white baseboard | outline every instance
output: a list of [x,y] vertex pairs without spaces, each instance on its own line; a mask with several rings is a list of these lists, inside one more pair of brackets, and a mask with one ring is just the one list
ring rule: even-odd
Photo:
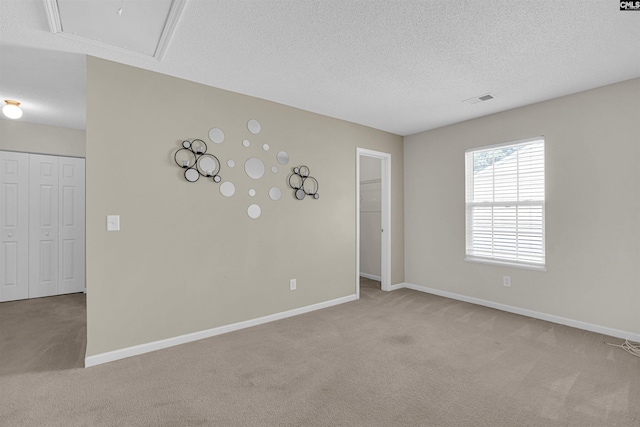
[[356,294],[283,312],[206,330],[130,347],[90,356],[85,357],[85,367],[90,367],[166,348],[211,337],[278,320],[353,301],[357,299]]
[[399,289],[406,288],[408,284],[404,282],[396,284],[394,284],[390,285],[389,290],[392,291]]
[[360,276],[371,280],[380,281],[381,283],[382,279],[381,276],[378,276],[366,273],[360,272]]
[[606,335],[637,342],[640,342],[640,332],[637,333],[625,331],[558,316],[503,304],[468,296],[458,294],[409,283],[401,283],[403,284],[394,285],[394,289],[405,288],[453,299],[500,310],[529,317],[538,319]]

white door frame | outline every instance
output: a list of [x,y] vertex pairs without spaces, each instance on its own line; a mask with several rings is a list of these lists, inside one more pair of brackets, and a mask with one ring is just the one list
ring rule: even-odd
[[357,147],[356,150],[356,245],[357,249],[356,254],[356,297],[360,298],[360,186],[360,163],[361,157],[369,157],[376,158],[381,160],[381,267],[381,289],[384,291],[391,291],[391,154]]

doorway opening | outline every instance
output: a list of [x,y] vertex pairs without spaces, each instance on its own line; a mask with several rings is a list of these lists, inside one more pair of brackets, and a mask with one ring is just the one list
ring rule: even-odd
[[7,326],[7,334],[0,334],[0,347],[7,349],[0,361],[0,375],[68,369],[83,367],[86,350],[85,241],[85,158],[0,150],[0,254],[0,324]]
[[357,246],[356,269],[356,297],[360,298],[360,283],[361,277],[368,281],[375,280],[380,281],[380,290],[387,291],[391,290],[391,211],[390,206],[391,196],[390,171],[391,154],[361,148],[357,148],[356,165],[356,234]]

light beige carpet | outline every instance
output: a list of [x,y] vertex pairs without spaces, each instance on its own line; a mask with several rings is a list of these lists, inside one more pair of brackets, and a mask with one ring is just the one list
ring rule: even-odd
[[83,367],[86,344],[86,306],[84,293],[0,303],[0,388],[2,384],[2,380],[6,375],[42,371],[53,371]]
[[[0,303],[0,426],[507,426],[511,427],[530,426],[640,426],[640,359],[603,343],[617,339],[404,289],[387,293],[364,285],[358,301],[236,332],[87,369],[76,367],[83,354],[77,347],[75,337],[83,332],[84,325],[64,326],[71,345],[33,344],[40,334],[27,328],[17,335],[10,330],[20,327],[19,322],[10,325],[11,311],[34,302]],[[51,317],[68,318],[78,315],[76,296],[70,296],[68,312],[57,302]],[[50,322],[33,322],[32,326],[37,329]],[[21,361],[5,360],[18,355],[26,359]]]

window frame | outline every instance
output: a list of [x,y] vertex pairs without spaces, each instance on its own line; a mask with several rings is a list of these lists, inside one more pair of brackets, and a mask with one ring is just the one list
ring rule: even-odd
[[[470,148],[465,151],[465,256],[464,261],[493,265],[497,265],[541,271],[546,271],[546,229],[545,225],[546,209],[546,140],[543,134],[536,137],[502,143],[479,147]],[[543,153],[542,167],[543,191],[542,200],[521,200],[495,201],[495,195],[493,201],[474,202],[469,200],[474,185],[473,158],[474,153],[493,150],[503,147],[514,147],[523,146],[535,141],[541,141]],[[541,206],[541,240],[542,262],[533,262],[514,259],[509,259],[498,257],[474,255],[471,241],[473,233],[473,209],[478,206],[497,207],[515,206],[517,211],[518,206]],[[495,232],[495,219],[491,217],[491,234],[493,242]],[[495,175],[492,181],[492,191],[495,191],[496,184]],[[517,181],[516,187],[519,191],[521,184]],[[513,254],[517,259],[518,253],[517,249]],[[521,176],[518,170],[514,177]]]

